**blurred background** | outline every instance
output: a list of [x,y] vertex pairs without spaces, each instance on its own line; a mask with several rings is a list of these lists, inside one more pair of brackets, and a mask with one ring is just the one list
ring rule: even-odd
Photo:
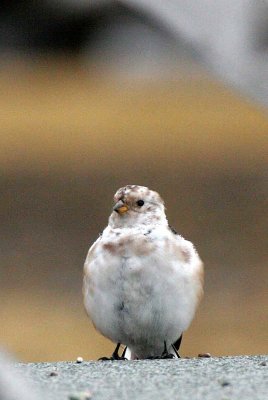
[[[0,344],[24,361],[71,360],[79,356],[89,360],[110,354],[114,345],[95,331],[84,312],[81,293],[83,264],[89,247],[106,225],[111,210],[113,194],[118,188],[127,184],[145,185],[159,192],[165,200],[169,222],[181,234],[195,243],[206,268],[205,297],[192,325],[184,337],[181,349],[182,356],[195,356],[203,351],[218,355],[267,353],[268,307],[267,274],[267,188],[268,120],[266,107],[268,100],[266,75],[268,40],[267,9],[255,7],[252,13],[252,1],[238,1],[231,7],[229,1],[218,3],[218,8],[208,1],[187,2],[192,6],[188,11],[180,0],[167,2],[123,1],[3,1],[0,12],[0,172],[1,197],[0,312],[1,319]],[[256,22],[248,25],[248,15]]]

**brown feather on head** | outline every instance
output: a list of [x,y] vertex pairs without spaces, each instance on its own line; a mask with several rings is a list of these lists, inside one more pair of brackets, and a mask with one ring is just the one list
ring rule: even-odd
[[131,226],[141,224],[161,223],[162,222],[166,224],[166,219],[164,211],[164,202],[157,192],[151,190],[144,186],[132,185],[127,185],[119,189],[118,189],[114,196],[115,204],[113,208],[113,212],[110,218],[110,222],[113,226],[117,224],[118,226],[127,225]]

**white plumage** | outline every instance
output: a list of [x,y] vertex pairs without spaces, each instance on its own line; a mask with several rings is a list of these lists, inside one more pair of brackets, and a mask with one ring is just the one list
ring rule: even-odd
[[95,327],[105,336],[116,343],[121,343],[127,346],[131,353],[131,358],[144,358],[160,356],[165,352],[174,353],[172,346],[191,323],[203,292],[203,265],[191,242],[174,233],[169,226],[165,215],[163,199],[156,193],[143,186],[129,185],[118,190],[115,195],[115,205],[108,224],[103,233],[91,247],[86,258],[84,269],[84,282],[83,291],[85,308]]

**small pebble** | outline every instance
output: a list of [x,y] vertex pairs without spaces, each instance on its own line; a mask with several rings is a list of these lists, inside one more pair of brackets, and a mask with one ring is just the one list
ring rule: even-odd
[[231,384],[227,381],[223,381],[222,383],[221,381],[221,386],[224,387],[230,386]]
[[197,355],[199,356],[197,357],[202,358],[211,358],[212,357],[210,353],[201,353]]
[[83,362],[83,358],[81,357],[77,357],[76,363],[82,363]]
[[58,376],[58,372],[54,371],[50,372],[49,376],[53,377],[54,376]]
[[68,396],[69,400],[90,400],[92,398],[92,394],[89,392],[76,392],[78,393],[74,393]]
[[265,361],[263,361],[259,364],[262,366],[267,366],[267,362]]

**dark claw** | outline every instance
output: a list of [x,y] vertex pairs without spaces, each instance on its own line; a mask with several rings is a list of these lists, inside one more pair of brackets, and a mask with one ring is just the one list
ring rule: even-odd
[[162,354],[161,356],[151,356],[146,358],[149,360],[157,360],[168,359],[172,359],[176,357],[173,354],[169,353],[166,354]]
[[170,353],[169,353],[166,354],[161,356],[161,359],[172,359],[176,357],[172,354]]
[[97,360],[100,361],[108,361],[123,360],[127,360],[127,358],[118,356],[119,357],[115,357],[111,356],[113,357],[108,358],[110,357],[102,357]]

